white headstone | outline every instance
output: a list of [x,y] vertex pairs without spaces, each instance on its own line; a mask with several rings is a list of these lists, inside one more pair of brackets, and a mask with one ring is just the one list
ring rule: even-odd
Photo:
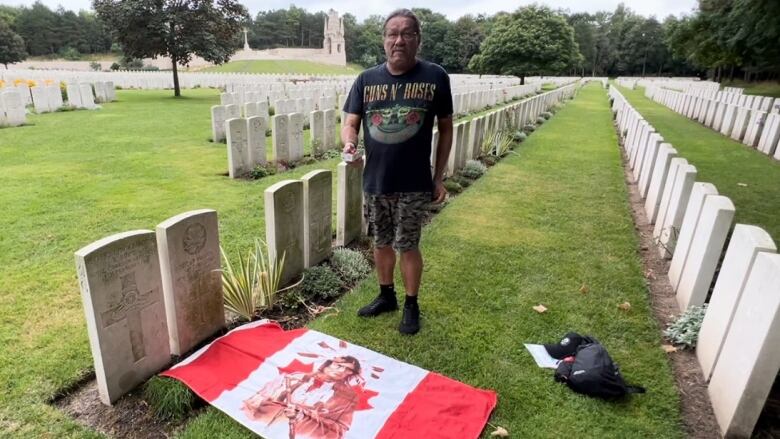
[[4,91],[0,92],[0,107],[5,108],[5,124],[12,126],[18,126],[24,124],[26,121],[26,112],[22,98],[19,92],[15,91]]
[[701,182],[697,182],[693,184],[690,196],[683,212],[683,219],[679,229],[679,234],[677,238],[673,256],[669,267],[668,276],[672,287],[676,292],[683,269],[687,259],[692,242],[696,233],[697,226],[701,215],[705,200],[709,196],[719,195],[716,187],[710,183]]
[[155,227],[160,260],[163,290],[165,301],[171,353],[175,355],[184,354],[225,326],[222,285],[220,272],[220,252],[217,211],[206,209],[186,212],[168,219]]
[[300,160],[304,154],[304,145],[303,136],[304,116],[300,113],[290,113],[288,121],[289,132],[288,136],[290,148],[290,159],[294,161]]
[[759,110],[752,110],[745,136],[743,140],[743,144],[753,147],[757,147],[766,121],[767,113]]
[[278,114],[273,116],[272,121],[272,143],[274,160],[278,162],[279,161],[290,162],[289,124],[289,116],[285,114]]
[[247,118],[247,135],[249,168],[251,169],[258,165],[264,165],[267,163],[266,150],[266,134],[268,127],[267,119],[261,116],[255,116]]
[[324,135],[324,115],[321,109],[310,113],[309,123],[310,129],[310,139],[312,150],[312,155],[317,155],[321,153],[325,150],[324,146],[325,142]]
[[[691,165],[685,164],[678,167],[675,173],[675,178],[670,188],[668,199],[662,198],[659,214],[661,217],[657,219],[654,229],[654,235],[658,240],[660,256],[664,258],[670,258],[672,257],[689,197],[697,174],[696,168]],[[671,160],[673,164],[681,158],[676,158]],[[664,191],[664,198],[667,194],[666,189]]]
[[345,246],[360,236],[362,220],[362,162],[347,163],[343,162],[338,164],[337,185],[337,229],[336,246]]
[[324,149],[327,150],[336,148],[338,145],[336,137],[337,133],[336,110],[330,109],[324,111]]
[[79,86],[81,101],[83,108],[92,109],[96,108],[92,87],[89,83],[80,83]]
[[217,105],[211,107],[212,136],[212,140],[214,143],[221,142],[226,139],[225,124],[227,117],[226,111],[224,106],[215,106]]
[[648,187],[645,202],[645,210],[649,224],[654,224],[655,222],[664,189],[668,180],[668,176],[671,160],[677,156],[677,151],[669,143],[662,143],[659,148]]
[[724,343],[707,390],[717,419],[724,437],[750,437],[780,368],[780,295],[777,290],[780,283],[780,254],[758,253],[746,284]]
[[299,180],[283,180],[267,188],[264,192],[266,239],[269,247],[270,257],[280,261],[284,254],[284,265],[281,277],[281,284],[284,285],[298,278],[304,267],[303,218],[303,182]]
[[732,130],[730,136],[733,140],[742,141],[746,133],[749,121],[750,115],[750,109],[743,107],[739,107],[736,112],[733,129]]
[[45,88],[42,86],[35,86],[30,89],[32,95],[33,103],[36,113],[43,113],[50,112],[49,102],[48,95]]
[[716,267],[720,259],[725,241],[732,223],[734,215],[734,206],[730,199],[724,196],[716,195],[706,196],[696,227],[676,288],[676,298],[681,311],[693,306],[701,306],[705,302],[709,288],[712,282]]
[[734,228],[705,316],[702,322],[696,345],[696,352],[704,377],[708,381],[715,366],[725,337],[728,332],[748,277],[758,253],[763,252],[775,253],[777,248],[768,233],[759,227],[751,225],[737,224]]
[[780,114],[768,114],[760,138],[758,145],[758,150],[770,156],[774,155],[775,151],[780,140]]
[[75,253],[76,264],[100,399],[105,404],[109,405],[159,371],[170,362],[170,351],[160,270],[155,233],[149,230],[137,230],[110,236],[82,248]]
[[331,251],[332,231],[332,173],[327,170],[316,170],[308,173],[301,178],[303,182],[303,210],[304,222],[303,226],[304,236],[304,266],[308,268],[318,264],[329,256]]
[[241,117],[240,106],[237,104],[230,104],[225,106],[226,115],[226,119],[239,118]]
[[232,118],[225,121],[225,127],[227,135],[227,146],[228,168],[230,178],[238,178],[251,171],[248,148],[247,123],[246,119],[240,118]]
[[80,90],[79,85],[75,83],[68,83],[66,86],[66,90],[68,101],[69,106],[77,108],[81,108],[83,107],[81,99]]

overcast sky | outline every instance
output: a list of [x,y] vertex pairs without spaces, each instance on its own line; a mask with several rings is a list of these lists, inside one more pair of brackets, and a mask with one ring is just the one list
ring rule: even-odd
[[[472,0],[428,0],[405,5],[380,2],[371,2],[364,0],[343,0],[339,1],[311,0],[300,0],[293,2],[286,0],[243,0],[240,2],[247,6],[252,16],[256,15],[258,11],[285,8],[292,4],[312,12],[334,8],[340,13],[350,12],[360,20],[372,14],[384,15],[399,7],[425,7],[444,14],[453,20],[467,14],[478,14],[483,13],[491,15],[499,11],[511,11],[522,5],[535,3],[531,0],[493,0],[484,3]],[[644,16],[655,16],[660,20],[670,14],[678,16],[689,13],[697,7],[697,0],[622,0],[624,4],[637,13]],[[601,10],[613,11],[621,0],[540,0],[536,2],[555,8],[567,9],[573,12],[595,12]],[[91,9],[91,0],[40,0],[54,10],[60,5],[75,11],[81,9]],[[31,5],[35,0],[0,0],[0,4],[16,6],[21,5]]]

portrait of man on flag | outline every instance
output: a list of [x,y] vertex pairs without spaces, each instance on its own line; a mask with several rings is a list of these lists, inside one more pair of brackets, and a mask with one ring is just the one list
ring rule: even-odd
[[242,410],[252,421],[265,421],[268,425],[278,422],[287,422],[290,430],[289,438],[340,439],[349,428],[358,400],[358,395],[354,387],[360,380],[361,364],[356,358],[348,355],[335,357],[324,362],[312,373],[293,372],[283,374],[269,383],[254,395],[243,402]]

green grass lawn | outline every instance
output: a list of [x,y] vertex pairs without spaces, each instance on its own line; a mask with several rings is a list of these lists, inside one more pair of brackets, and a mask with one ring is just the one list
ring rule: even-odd
[[[312,328],[479,387],[497,390],[499,404],[490,422],[508,429],[512,437],[531,438],[585,437],[611,438],[682,437],[678,401],[668,361],[660,348],[660,334],[652,317],[637,250],[638,242],[630,212],[621,161],[604,90],[594,83],[524,142],[521,147],[453,201],[424,231],[422,242],[426,263],[420,299],[424,325],[420,334],[409,338],[396,332],[400,313],[368,320],[355,317],[356,309],[376,294],[375,277],[367,280],[337,303],[340,313],[313,322]],[[554,341],[570,329],[597,336],[610,350],[628,380],[648,387],[648,393],[621,403],[604,402],[574,394],[563,385],[553,382],[551,370],[538,369],[522,343]],[[212,407],[207,409],[186,427],[181,438],[250,438],[252,434]],[[542,302],[550,311],[539,315],[530,308]],[[627,300],[632,304],[630,312],[623,312],[616,307]],[[584,282],[591,288],[587,295],[577,291]]]
[[[231,254],[249,247],[254,237],[264,237],[263,190],[281,179],[297,178],[314,169],[336,169],[338,160],[322,161],[257,181],[231,180],[226,177],[227,164],[225,144],[210,143],[210,106],[219,103],[218,91],[210,89],[183,90],[184,98],[174,98],[170,90],[144,91],[118,90],[118,102],[106,104],[98,111],[74,111],[28,116],[28,126],[0,129],[0,236],[0,371],[0,437],[87,436],[91,435],[45,402],[92,370],[92,363],[72,253],[83,246],[114,233],[136,229],[152,229],[168,217],[191,209],[212,208],[219,212],[221,241]],[[305,151],[310,151],[307,130]]]
[[360,73],[363,69],[360,65],[350,64],[344,67],[307,61],[293,60],[248,60],[246,61],[234,61],[218,66],[210,67],[199,71],[208,72],[230,72],[253,73],[270,73],[313,74],[354,75]]
[[735,141],[697,122],[675,112],[645,97],[643,87],[632,90],[620,87],[621,92],[654,128],[664,137],[665,141],[672,144],[681,156],[696,167],[698,172],[697,181],[709,182],[715,185],[721,195],[728,196],[736,206],[735,222],[758,225],[766,230],[776,241],[780,241],[780,163],[757,150]]
[[776,81],[746,82],[741,80],[736,80],[729,82],[723,82],[723,87],[739,87],[744,88],[744,94],[753,95],[759,95],[776,97],[780,97],[780,82]]

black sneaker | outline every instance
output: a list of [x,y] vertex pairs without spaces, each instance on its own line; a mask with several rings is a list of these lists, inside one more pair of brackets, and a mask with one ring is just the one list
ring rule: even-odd
[[365,317],[374,317],[386,312],[396,311],[398,308],[397,300],[395,296],[387,296],[380,294],[371,302],[358,310],[358,316]]
[[413,335],[417,333],[420,329],[419,318],[420,311],[419,310],[419,306],[415,305],[405,305],[403,311],[401,322],[399,326],[399,332],[403,334],[409,335]]

